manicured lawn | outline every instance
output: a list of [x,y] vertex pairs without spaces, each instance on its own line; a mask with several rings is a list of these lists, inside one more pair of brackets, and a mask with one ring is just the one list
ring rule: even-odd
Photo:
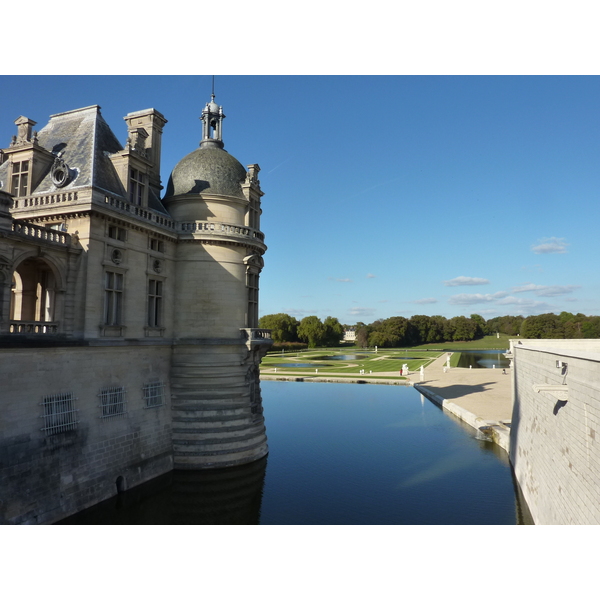
[[507,350],[509,347],[509,340],[518,336],[509,336],[501,333],[498,339],[496,335],[485,336],[481,339],[467,342],[447,342],[421,345],[413,347],[416,349],[437,349],[441,351],[476,350],[479,349],[498,349]]
[[[261,366],[262,371],[272,373],[275,367],[278,373],[299,374],[316,374],[317,368],[319,375],[338,373],[342,375],[353,376],[360,374],[365,377],[374,376],[379,373],[397,373],[396,377],[400,378],[400,370],[403,364],[407,364],[411,372],[417,371],[421,365],[426,366],[441,354],[439,352],[427,351],[388,349],[381,349],[377,352],[364,352],[359,349],[338,348],[334,349],[316,349],[294,353],[275,353],[267,355],[263,360]],[[365,357],[351,360],[328,360],[323,357],[349,354],[357,354]],[[281,366],[288,362],[292,364],[297,363],[308,364],[311,366],[301,367]]]

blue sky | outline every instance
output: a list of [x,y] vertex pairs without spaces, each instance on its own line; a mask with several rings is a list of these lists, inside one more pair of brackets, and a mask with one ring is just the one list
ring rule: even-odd
[[[298,318],[331,315],[348,324],[399,315],[425,314],[494,316],[566,311],[600,315],[598,208],[600,196],[600,77],[590,76],[216,76],[216,101],[225,107],[224,138],[226,149],[245,165],[257,162],[261,167],[260,180],[264,191],[262,225],[268,247],[261,282],[261,314],[285,312]],[[4,90],[19,90],[19,94],[4,95],[0,108],[0,146],[6,147],[16,130],[14,120],[22,114],[37,121],[41,129],[50,114],[98,103],[106,120],[122,143],[126,139],[125,114],[153,106],[168,118],[163,137],[162,179],[164,184],[177,161],[199,145],[201,110],[210,97],[211,76],[193,76],[1,76],[0,81]]]

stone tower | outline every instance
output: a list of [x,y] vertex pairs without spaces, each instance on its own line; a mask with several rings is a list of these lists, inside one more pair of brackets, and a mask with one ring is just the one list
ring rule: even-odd
[[175,299],[173,349],[171,377],[174,469],[218,468],[250,462],[265,456],[268,452],[258,378],[258,365],[271,343],[269,333],[258,328],[258,281],[266,248],[260,228],[261,202],[262,193],[258,179],[259,165],[251,165],[246,169],[224,149],[222,130],[224,115],[213,94],[202,113],[202,136],[200,147],[183,158],[172,171],[163,203],[175,221],[178,238],[175,263]]

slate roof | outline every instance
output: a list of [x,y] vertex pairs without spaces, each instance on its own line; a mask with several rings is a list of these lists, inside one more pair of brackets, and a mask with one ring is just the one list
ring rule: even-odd
[[245,200],[241,185],[246,180],[246,171],[239,161],[222,149],[215,147],[201,147],[187,155],[173,168],[168,184],[164,200],[167,204],[172,197],[185,194],[200,194],[205,193],[238,197]]
[[[72,170],[77,172],[76,177],[63,188],[64,191],[81,187],[93,186],[121,196],[126,194],[108,155],[124,149],[101,115],[99,106],[95,105],[89,107],[52,115],[49,122],[38,134],[39,144],[54,153],[63,152],[62,158]],[[35,193],[56,191],[49,172],[36,188]]]
[[[60,191],[67,191],[90,186],[101,189],[110,194],[127,198],[126,192],[108,156],[124,149],[100,113],[100,105],[92,106],[52,115],[47,125],[40,130],[37,137],[39,145],[56,154],[62,152],[61,157],[75,175]],[[32,193],[36,194],[57,192],[49,170]],[[149,208],[168,214],[161,202],[150,189],[149,200]],[[2,168],[7,169],[9,164],[0,165],[0,178],[7,183],[7,174],[2,175]]]

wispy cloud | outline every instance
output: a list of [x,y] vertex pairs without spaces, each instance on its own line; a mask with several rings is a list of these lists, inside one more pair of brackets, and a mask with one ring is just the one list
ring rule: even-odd
[[370,279],[378,277],[376,275],[369,273],[368,273],[366,277]]
[[453,279],[444,281],[444,285],[449,287],[462,286],[485,285],[489,284],[491,282],[487,279],[474,277],[469,277],[461,276]]
[[508,296],[505,298],[498,301],[498,305],[506,306],[510,305],[516,307],[521,311],[530,313],[537,312],[539,313],[544,312],[551,312],[555,307],[552,305],[542,301],[524,298],[519,298],[512,296]]
[[448,303],[454,305],[468,305],[494,302],[508,296],[508,293],[502,291],[491,294],[458,294],[449,298]]
[[553,297],[565,295],[572,293],[575,290],[582,287],[578,285],[570,285],[562,286],[556,285],[552,286],[540,285],[530,283],[525,285],[513,288],[511,293],[533,292],[536,296],[543,297]]
[[414,305],[415,304],[423,305],[437,303],[438,301],[437,299],[433,298],[424,298],[413,301]]
[[288,157],[288,158],[277,165],[267,172],[267,174],[269,174],[271,173],[290,160],[291,160],[291,157]]
[[375,310],[373,308],[363,307],[353,307],[348,312],[349,315],[360,317],[364,317],[371,316],[375,314]]
[[539,240],[537,244],[531,246],[531,250],[536,254],[562,253],[566,253],[568,244],[564,238],[549,237]]
[[348,278],[340,278],[328,277],[328,280],[333,281],[346,283],[348,282],[352,282],[352,279]]

